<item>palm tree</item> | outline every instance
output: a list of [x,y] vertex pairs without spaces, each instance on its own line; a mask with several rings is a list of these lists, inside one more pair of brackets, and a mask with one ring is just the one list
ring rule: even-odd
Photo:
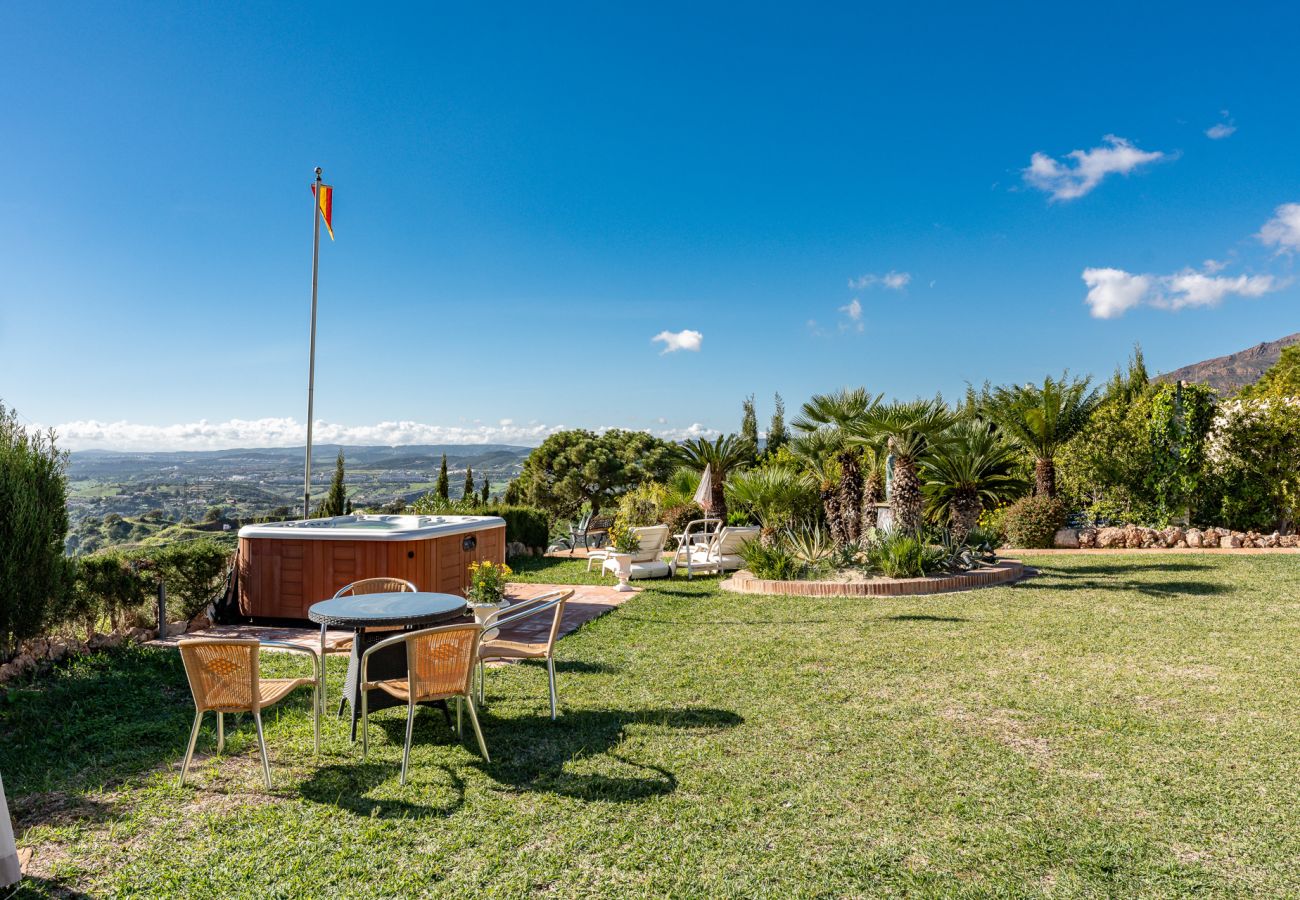
[[1000,438],[987,422],[976,420],[964,420],[956,423],[933,443],[930,451],[919,463],[925,479],[923,490],[930,515],[936,520],[949,523],[954,541],[963,542],[987,505],[998,505],[1025,492],[1027,485],[1016,473],[1018,452]]
[[981,415],[995,423],[1008,438],[1035,457],[1035,494],[1054,497],[1056,493],[1054,456],[1057,449],[1083,428],[1099,403],[1098,391],[1090,388],[1090,378],[1070,380],[1066,372],[1059,380],[1046,375],[1041,387],[1032,384],[1007,386],[984,390],[979,403]]
[[677,450],[680,463],[692,471],[702,473],[706,466],[710,468],[712,484],[711,496],[712,500],[710,514],[726,521],[727,507],[724,487],[728,474],[749,466],[754,457],[755,449],[749,442],[733,434],[718,437],[711,442],[704,438],[697,438],[684,441]]
[[839,547],[848,543],[843,531],[843,522],[840,514],[837,488],[839,484],[841,471],[836,455],[843,443],[842,434],[838,429],[824,426],[799,435],[787,445],[816,484],[832,541]]
[[934,440],[952,425],[955,418],[939,397],[932,400],[897,401],[876,407],[850,430],[850,440],[883,449],[893,457],[891,504],[895,526],[909,532],[918,531],[922,523],[923,501],[918,465]]
[[883,395],[879,394],[872,395],[864,387],[844,388],[832,394],[815,395],[802,406],[801,414],[793,423],[795,428],[807,434],[823,427],[838,433],[839,445],[835,455],[841,469],[836,501],[841,534],[846,542],[857,542],[862,536],[863,482],[861,466],[861,446],[842,439],[844,434],[853,429],[866,417],[878,408]]
[[778,531],[791,527],[802,511],[807,509],[814,496],[814,486],[811,476],[784,465],[771,465],[735,473],[728,482],[726,490],[731,505],[745,507],[757,517],[760,523],[762,540],[770,546]]

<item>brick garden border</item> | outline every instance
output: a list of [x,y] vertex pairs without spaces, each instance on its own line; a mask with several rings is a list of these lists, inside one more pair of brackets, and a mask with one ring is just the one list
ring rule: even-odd
[[1025,567],[1018,559],[1003,559],[993,566],[964,574],[904,579],[879,580],[868,582],[783,581],[758,579],[746,570],[739,571],[719,584],[722,589],[738,593],[819,597],[883,597],[927,595],[962,591],[1013,582],[1026,576]]

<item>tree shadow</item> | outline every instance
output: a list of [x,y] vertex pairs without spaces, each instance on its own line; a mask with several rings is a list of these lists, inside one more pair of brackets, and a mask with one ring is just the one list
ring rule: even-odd
[[[1055,568],[1049,563],[1043,563],[1047,573],[1054,577],[1068,578],[1074,576],[1105,575],[1114,575],[1126,573],[1155,572],[1188,572],[1208,570],[1216,567],[1207,564],[1193,561],[1184,561],[1165,563],[1158,563],[1142,561],[1122,562],[1117,560],[1113,562]],[[1123,553],[1117,549],[1116,553]]]
[[[377,798],[368,796],[375,788],[394,782],[400,775],[400,752],[405,736],[405,718],[395,727],[390,727],[389,720],[381,720],[390,742],[395,740],[399,754],[396,762],[376,759],[373,746],[370,760],[318,767],[298,788],[299,795],[312,802],[332,805],[364,818],[395,819],[445,818],[463,805],[465,797],[464,782],[453,766],[446,764],[431,766],[411,762],[410,781],[428,782],[430,768],[441,770],[455,797],[448,802],[437,805],[414,803],[400,796]],[[418,723],[422,717],[418,713],[413,746],[437,741],[428,740],[430,727],[421,728]],[[398,791],[409,795],[416,790],[408,781],[407,791]],[[442,731],[447,731],[439,715],[436,720]],[[381,722],[372,719],[372,728]],[[426,727],[433,716],[426,716]]]
[[967,622],[971,620],[962,617],[930,615],[926,614],[902,614],[884,617],[881,621],[910,622]]
[[[621,667],[615,666],[602,662],[579,660],[565,660],[557,658],[554,663],[557,673],[561,673],[581,675],[598,674],[612,674],[621,671]],[[545,664],[538,661],[525,661],[525,664],[540,666]]]
[[71,886],[70,882],[60,879],[28,875],[24,875],[23,879],[16,887],[12,893],[5,896],[5,900],[37,900],[37,898],[59,898],[59,900],[92,900],[93,895],[81,891]]
[[1116,579],[1085,579],[1062,584],[1058,583],[1030,582],[1019,585],[1017,589],[1056,592],[1093,591],[1127,592],[1156,597],[1171,597],[1184,595],[1197,596],[1210,596],[1228,593],[1231,589],[1221,584],[1203,581],[1181,580],[1157,581],[1148,582]]
[[[681,620],[638,616],[625,613],[620,616],[620,621],[633,622],[652,625],[685,626],[697,629],[725,626],[772,625],[785,626],[820,625],[836,624],[838,620],[826,619],[703,619]],[[833,598],[851,600],[852,598]]]

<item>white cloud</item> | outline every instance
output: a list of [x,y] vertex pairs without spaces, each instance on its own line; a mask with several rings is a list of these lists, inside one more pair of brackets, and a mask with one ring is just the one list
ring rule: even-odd
[[1263,226],[1257,236],[1263,243],[1277,247],[1279,252],[1287,252],[1300,250],[1300,203],[1286,203],[1277,207],[1272,218]]
[[1220,140],[1228,137],[1234,133],[1237,129],[1235,122],[1231,117],[1228,110],[1221,110],[1220,114],[1223,121],[1217,123],[1208,128],[1205,132],[1206,136],[1213,140]]
[[1085,299],[1093,317],[1107,319],[1121,316],[1129,309],[1139,304],[1150,290],[1151,280],[1149,276],[1132,274],[1115,268],[1086,268],[1081,276],[1089,289]]
[[912,277],[910,273],[892,270],[882,275],[868,273],[858,277],[849,279],[848,285],[851,290],[864,290],[877,285],[894,290],[901,290],[909,284]]
[[1141,304],[1173,310],[1189,307],[1216,306],[1229,296],[1258,297],[1281,288],[1283,284],[1271,275],[1240,275],[1231,277],[1211,274],[1219,270],[1212,268],[1202,272],[1189,268],[1170,275],[1136,274],[1113,268],[1086,268],[1081,276],[1089,289],[1085,299],[1093,317],[1105,319],[1121,317],[1128,310]]
[[1026,183],[1050,194],[1052,200],[1067,200],[1077,198],[1089,193],[1109,174],[1128,174],[1140,166],[1166,158],[1166,154],[1158,151],[1142,151],[1126,139],[1113,135],[1103,137],[1103,145],[1087,150],[1074,150],[1066,156],[1065,161],[1059,161],[1039,151],[1031,156],[1031,164],[1021,172]]
[[841,330],[854,330],[859,332],[863,331],[864,327],[862,320],[863,309],[859,299],[855,298],[848,304],[837,309],[847,317],[848,321],[840,324]]
[[701,348],[703,336],[701,332],[689,329],[685,329],[678,332],[663,331],[652,338],[652,342],[663,342],[664,347],[660,355],[683,350],[698,352]]
[[[60,448],[72,450],[107,449],[124,451],[203,450],[303,446],[306,438],[306,426],[291,417],[211,422],[206,420],[168,425],[148,425],[129,422],[74,421],[54,426]],[[355,446],[403,446],[421,444],[505,444],[534,447],[554,432],[565,430],[565,426],[536,423],[469,426],[445,426],[406,421],[351,426],[317,420],[313,429],[313,443]],[[692,437],[712,437],[722,432],[699,423],[687,426],[640,429],[669,441]],[[667,419],[659,419],[658,424],[667,426]],[[602,426],[596,432],[619,426]]]
[[1210,259],[1206,259],[1202,264],[1203,271],[1213,274],[1223,270],[1227,266],[1226,262]]
[[498,424],[503,427],[505,427],[513,425],[513,420],[508,418],[500,419]]

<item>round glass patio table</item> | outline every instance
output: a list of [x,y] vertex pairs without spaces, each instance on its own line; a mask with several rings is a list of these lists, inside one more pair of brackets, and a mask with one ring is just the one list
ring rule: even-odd
[[[321,625],[321,648],[322,670],[327,646],[327,630],[330,626],[352,628],[354,633],[344,696],[340,704],[340,716],[343,702],[350,703],[352,710],[352,737],[355,741],[360,692],[360,657],[371,641],[366,640],[366,629],[398,627],[407,630],[444,623],[462,618],[468,609],[465,599],[454,594],[423,592],[392,592],[344,596],[318,602],[308,608],[308,619]],[[373,680],[407,677],[406,656],[404,647],[396,646],[375,652],[370,663]],[[373,710],[393,704],[389,695],[381,691],[371,691],[369,704]],[[324,710],[324,686],[322,677],[321,706]]]

